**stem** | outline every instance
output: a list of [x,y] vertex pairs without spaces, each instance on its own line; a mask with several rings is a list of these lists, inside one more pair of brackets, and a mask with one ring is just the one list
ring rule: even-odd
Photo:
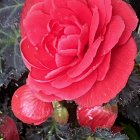
[[53,119],[52,121],[52,124],[47,136],[43,139],[46,140],[51,140],[51,137],[54,132],[55,132],[56,128],[56,123]]

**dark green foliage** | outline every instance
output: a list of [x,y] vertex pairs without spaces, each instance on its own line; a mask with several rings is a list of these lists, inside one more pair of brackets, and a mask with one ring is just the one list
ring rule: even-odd
[[96,140],[129,140],[129,139],[126,135],[119,133],[114,134],[110,131],[106,129],[100,129],[96,131],[94,135],[94,136],[99,139]]
[[28,140],[39,140],[37,139],[38,135],[42,136],[43,140],[128,140],[128,137],[126,135],[119,133],[113,134],[110,130],[106,129],[97,129],[95,133],[91,132],[89,128],[78,127],[72,128],[69,124],[62,126],[54,122],[50,119],[45,123],[41,126],[44,126],[44,128],[39,130],[38,128],[38,134],[37,134],[36,133],[36,138],[33,134],[32,137],[30,134],[30,139],[28,136]]
[[78,128],[78,127],[71,129],[73,128],[67,127],[67,129],[66,129],[59,127],[55,130],[57,130],[56,133],[59,138],[63,138],[65,140],[84,140],[90,136],[91,135],[93,134],[91,132],[90,129],[81,127]]
[[139,34],[135,32],[134,33],[134,37],[136,41],[137,45],[138,53],[136,59],[136,64],[140,66],[139,63],[140,65],[140,34]]
[[124,128],[125,126],[124,131],[128,136],[130,140],[140,140],[140,137],[137,132],[135,128],[129,124],[123,124]]
[[138,0],[129,0],[129,1],[131,5],[134,9],[139,19],[140,19],[140,1]]
[[135,98],[134,98],[132,102],[124,106],[120,109],[120,112],[127,118],[139,124],[140,126],[140,96],[139,95]]
[[11,80],[12,79],[18,80],[25,71],[26,70],[21,58],[19,48],[19,39],[20,41],[19,29],[18,24],[20,12],[23,4],[23,0],[4,0],[0,1],[0,86],[5,85],[3,86],[7,86]]
[[136,41],[138,48],[138,53],[136,59],[135,67],[130,77],[129,78],[129,79],[126,86],[121,92],[115,99],[119,104],[121,106],[119,112],[120,110],[121,114],[127,118],[139,124],[140,124],[140,35],[139,35],[135,32],[134,31],[133,35]]
[[140,93],[140,77],[139,73],[135,70],[134,70],[131,75],[126,86],[117,97],[118,100],[120,105],[124,106],[127,105],[133,101],[134,102],[133,98],[134,99],[137,98],[137,97]]

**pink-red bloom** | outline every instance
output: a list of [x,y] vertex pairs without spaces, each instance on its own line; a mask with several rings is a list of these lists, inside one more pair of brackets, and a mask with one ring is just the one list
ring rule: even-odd
[[52,105],[51,103],[41,102],[43,101],[38,100],[30,90],[30,88],[26,85],[25,85],[21,87],[14,93],[14,95],[12,99],[12,109],[16,117],[23,121],[25,123],[31,124],[38,125],[45,121],[52,113],[53,110]]
[[109,106],[111,105],[108,105],[104,106],[96,106],[91,108],[79,107],[77,109],[77,118],[80,125],[88,127],[93,131],[95,131],[96,128],[111,128],[113,125],[117,117],[118,110],[117,105]]
[[3,140],[3,139],[6,140],[20,140],[20,139],[17,127],[16,128],[16,124],[13,119],[6,115],[0,114],[0,139]]
[[134,65],[134,61],[136,54],[136,44],[131,34],[136,28],[138,21],[135,13],[130,5],[121,0],[26,0],[22,12],[20,24],[21,36],[22,40],[21,41],[20,47],[23,60],[30,72],[26,83],[35,97],[43,102],[48,102],[64,100],[75,100],[80,105],[86,107],[93,107],[107,102],[118,94],[126,84],[126,83]]

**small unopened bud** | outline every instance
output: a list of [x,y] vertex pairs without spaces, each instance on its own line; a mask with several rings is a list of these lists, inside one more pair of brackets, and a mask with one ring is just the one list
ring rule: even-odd
[[89,136],[85,139],[88,140],[95,140],[93,137]]
[[68,122],[69,114],[66,108],[62,106],[59,102],[53,102],[54,111],[52,117],[55,121],[62,125],[66,124]]

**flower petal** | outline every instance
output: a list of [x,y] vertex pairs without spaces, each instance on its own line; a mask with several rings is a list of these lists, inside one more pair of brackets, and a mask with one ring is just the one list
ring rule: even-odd
[[102,40],[103,39],[99,38],[90,46],[90,49],[89,47],[85,55],[79,64],[78,63],[75,67],[71,68],[68,72],[68,75],[72,78],[79,76],[82,72],[88,68],[93,61],[94,58],[99,47]]
[[102,104],[107,102],[111,99],[113,98],[123,89],[127,82],[129,76],[132,70],[134,65],[134,61],[136,54],[136,46],[135,42],[133,38],[131,38],[126,44],[120,47],[118,47],[114,48],[112,52],[111,59],[110,68],[104,80],[100,82],[96,82],[93,86],[91,90],[86,94],[77,99],[76,100],[77,103],[82,106],[91,107],[98,105],[102,105]]
[[67,35],[69,36],[64,36],[59,40],[58,45],[58,53],[60,50],[73,49],[77,49],[78,42],[79,36],[80,35]]
[[78,27],[73,25],[67,25],[64,30],[64,34],[69,35],[76,34],[80,34],[80,31]]
[[[99,16],[99,31],[98,29],[99,33],[101,33],[102,30],[105,23],[106,15],[106,11],[105,7],[104,0],[99,0],[101,1],[97,0],[88,0],[88,2],[90,6],[91,10],[93,7],[97,7],[98,8]],[[94,16],[94,11],[93,14]]]
[[[99,16],[99,25],[98,26],[99,28],[98,31],[100,35],[103,31],[103,29],[107,24],[110,20],[111,19],[112,11],[111,0],[88,0],[88,2],[91,7],[90,6],[91,9],[96,6],[98,8]],[[94,16],[94,11],[93,14]]]
[[74,60],[74,57],[72,56],[66,56],[56,53],[55,58],[55,60],[57,67],[61,67],[69,64]]
[[[104,59],[104,57],[102,56],[100,57],[96,57],[90,67],[86,70],[80,75],[74,78],[69,77],[66,73],[65,71],[62,75],[61,75],[57,77],[57,78],[52,81],[51,80],[51,85],[54,87],[59,89],[59,88],[61,89],[71,85],[72,83],[79,82],[84,79],[88,76],[95,70],[96,70],[97,67],[101,64]],[[103,77],[106,73],[107,68],[106,67],[105,71],[102,72],[101,70],[101,72],[99,71],[101,74],[101,76],[98,74],[100,76],[99,78],[103,75]],[[106,61],[107,61],[106,59],[105,62],[103,63],[107,63]],[[107,59],[109,59],[108,56]]]
[[111,0],[104,0],[105,4],[106,12],[106,16],[105,25],[103,26],[107,26],[107,25],[110,21],[112,17],[112,7]]
[[44,7],[45,13],[50,14],[50,11],[53,9],[52,0],[43,0],[44,2]]
[[43,46],[39,46],[41,47],[39,48],[37,53],[35,54],[35,58],[45,67],[49,69],[55,69],[56,67],[56,65],[54,55],[53,57],[49,51],[51,51],[51,48],[48,52]]
[[[90,30],[89,37],[89,47],[92,43],[93,44],[95,38],[96,32],[99,26],[99,13],[97,8],[96,6],[93,10],[93,14],[91,22]],[[96,19],[96,20],[95,21],[95,19]]]
[[50,70],[44,69],[44,70],[32,67],[30,71],[30,73],[31,77],[37,81],[42,82],[46,82],[49,81],[45,78],[46,74],[47,74],[51,71]]
[[52,79],[60,75],[65,72],[65,71],[71,67],[72,67],[77,64],[77,60],[76,60],[71,63],[71,64],[57,68],[48,73],[45,77],[45,78],[49,80],[50,79]]
[[[71,16],[75,16],[73,10],[72,12],[69,8],[68,10],[65,6],[65,8],[62,8],[52,9],[50,14],[53,18],[54,19],[58,20],[60,23],[65,23],[67,21],[71,21],[71,17]],[[73,23],[74,21],[75,20],[72,21]]]
[[8,113],[1,113],[0,120],[1,120],[0,129],[1,133],[2,137],[1,135],[2,138],[1,139],[5,138],[3,139],[7,140],[20,140],[18,130],[16,124],[16,120],[13,119],[7,115],[6,114]]
[[92,72],[89,76],[88,76],[84,79],[80,81],[70,85],[70,86],[60,89],[59,89],[52,87],[50,83],[48,82],[45,83],[36,81],[37,80],[31,79],[33,78],[29,75],[27,80],[27,84],[30,85],[31,88],[37,92],[41,91],[48,95],[52,95],[52,94],[65,100],[71,100],[79,97],[83,95],[87,92],[88,92],[95,82],[97,77],[97,71]]
[[100,48],[98,49],[100,49],[99,53],[100,55],[104,55],[108,53],[114,46],[115,48],[115,46],[118,42],[125,28],[125,25],[121,17],[119,16],[115,16],[113,17],[112,18],[112,19],[108,26],[108,28],[105,35],[103,43],[102,43]]
[[117,105],[112,106],[108,105],[104,106],[96,106],[91,108],[87,108],[79,107],[77,109],[77,117],[79,124],[83,126],[87,126],[91,128],[92,131],[95,131],[96,128],[111,128],[115,121],[117,117]]
[[[90,10],[87,5],[86,5],[79,1],[67,1],[67,5],[69,9],[70,8],[76,15],[77,19],[79,19],[79,20],[82,24],[86,24],[85,23],[89,25],[90,27],[91,22],[92,14]],[[85,14],[80,14],[83,13]]]
[[32,12],[32,13],[27,15],[25,19],[24,17],[23,23],[23,27],[25,31],[28,38],[33,45],[35,45],[41,43],[42,40],[44,35],[48,33],[47,26],[48,23],[50,19],[50,16],[46,14],[45,14],[41,11],[34,11],[36,12]]
[[61,101],[62,99],[52,94],[53,95],[48,95],[41,91],[39,92],[34,92],[34,96],[40,100],[44,102],[50,102],[57,101]]
[[30,86],[25,85],[16,90],[16,91],[13,96],[12,101],[12,110],[15,116],[25,123],[37,125],[40,124],[46,120],[51,114],[53,109],[52,108],[52,104],[43,102],[35,97],[33,93],[31,91],[29,87]]
[[108,71],[110,66],[111,57],[111,53],[112,52],[108,53],[105,57],[103,61],[100,65],[97,70],[98,74],[97,80],[100,81],[102,81],[105,77]]
[[25,0],[23,8],[22,15],[24,15],[24,18],[26,16],[28,12],[31,8],[33,6],[39,3],[45,1],[43,0],[32,0],[28,1],[30,0]]
[[26,66],[30,71],[32,66],[33,67],[40,69],[46,69],[45,66],[44,66],[39,62],[40,61],[35,58],[35,53],[36,55],[37,51],[36,47],[35,47],[29,42],[27,38],[23,38],[21,41],[20,46],[21,54],[24,62]]
[[45,1],[43,0],[25,0],[23,8],[21,13],[20,26],[20,31],[22,32],[20,32],[23,39],[25,37],[26,33],[23,27],[23,20],[26,16],[28,12],[31,8],[32,6],[37,5],[39,4],[37,3],[41,4],[39,3]]
[[44,8],[43,10],[44,6],[43,8],[44,4],[43,2],[39,2],[35,4],[31,7],[26,16],[32,14],[34,12],[38,11],[42,11],[43,13]]
[[125,25],[125,29],[123,35],[122,33],[122,37],[120,39],[119,43],[122,44],[126,43],[126,41],[130,38],[132,31],[134,31],[137,26],[138,20],[136,15],[134,11],[131,6],[127,3],[121,0],[112,0],[113,14],[113,15],[117,15],[121,16],[124,21]]

